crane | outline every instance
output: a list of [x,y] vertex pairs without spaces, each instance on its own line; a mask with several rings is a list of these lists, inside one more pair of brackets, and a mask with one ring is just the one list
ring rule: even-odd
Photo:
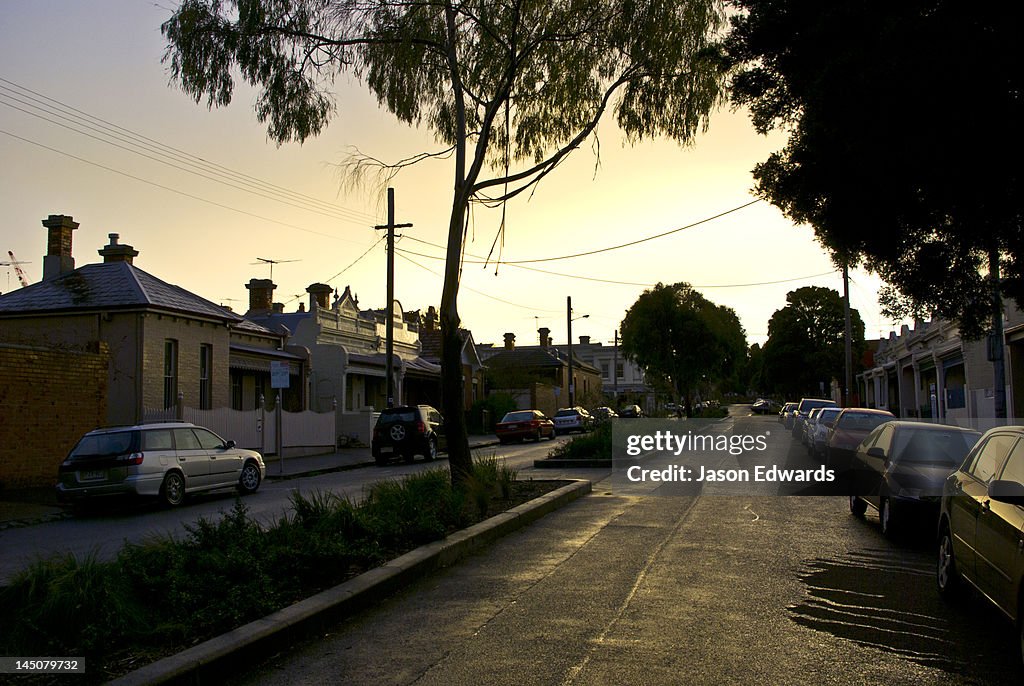
[[[18,261],[15,257],[13,251],[9,250],[10,261],[0,262],[0,266],[13,267],[22,287],[26,287],[30,284],[20,264],[28,264],[29,262]],[[9,279],[9,271],[8,273],[8,281]]]

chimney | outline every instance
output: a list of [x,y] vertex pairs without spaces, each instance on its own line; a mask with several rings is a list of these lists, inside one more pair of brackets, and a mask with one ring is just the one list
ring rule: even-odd
[[329,309],[330,305],[330,296],[334,290],[331,286],[321,283],[314,283],[306,288],[306,292],[310,294],[309,306],[309,310],[312,311],[317,308],[324,309]]
[[70,272],[74,270],[75,264],[72,255],[72,231],[79,227],[79,223],[73,221],[72,216],[58,215],[49,215],[47,219],[42,220],[42,225],[48,229],[48,251],[43,260],[43,280],[48,280]]
[[547,348],[551,345],[550,333],[550,329],[546,327],[542,327],[538,329],[540,345],[543,348]]
[[133,258],[140,253],[130,245],[118,243],[119,234],[115,233],[108,234],[110,243],[97,253],[104,258],[104,263],[121,262],[126,262],[133,265]]
[[581,346],[585,346],[590,345],[590,336],[579,336],[579,343]]
[[435,307],[431,305],[428,308],[423,318],[422,331],[427,332],[433,331],[437,328],[438,320],[438,315]]
[[515,345],[515,334],[510,332],[504,334],[504,345],[505,349],[509,350],[514,349]]
[[273,292],[276,286],[270,279],[250,279],[249,283],[245,286],[249,291],[249,311],[245,314],[266,314],[271,312]]
[[284,303],[276,302],[272,304],[272,310],[274,314],[284,314]]

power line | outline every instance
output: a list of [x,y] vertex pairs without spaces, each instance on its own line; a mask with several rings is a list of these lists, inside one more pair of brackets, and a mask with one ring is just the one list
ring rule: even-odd
[[[377,220],[374,216],[319,199],[257,178],[216,163],[113,123],[9,80],[0,77],[0,82],[12,85],[23,93],[0,84],[0,89],[15,95],[0,93],[2,97],[127,144],[227,179],[232,182],[243,184],[257,190],[241,189],[262,197],[316,212],[328,211],[337,218],[358,223]],[[102,142],[223,184],[238,188],[234,183],[210,177],[203,173],[181,167],[100,138],[22,108],[3,102],[7,106],[48,122]],[[269,197],[264,193],[270,193],[285,198]],[[309,207],[310,202],[317,208]]]
[[[363,253],[352,262],[337,273],[324,281],[324,283],[329,283],[343,274],[359,262],[373,251],[387,236],[382,236]],[[302,297],[301,294],[296,296],[285,302],[286,305]]]
[[[544,274],[574,279],[617,285],[652,287],[657,284],[614,280],[552,271],[513,263],[503,263],[513,267]],[[696,289],[736,288],[772,285],[800,281],[835,274],[836,270],[816,274],[777,280],[738,284],[696,285],[691,286]],[[396,249],[398,252],[436,260],[444,260],[447,258],[403,249]],[[407,238],[441,249],[445,249],[441,246],[411,236]]]
[[[491,295],[462,284],[460,288],[471,291],[482,296],[501,303],[519,308],[526,309],[536,312],[561,313],[561,310],[554,310],[538,308],[508,301]],[[403,259],[424,270],[443,279],[443,275],[415,261],[396,250],[396,254]]]
[[760,202],[762,201],[758,198],[738,206],[684,226],[640,239],[608,247],[573,254],[551,257],[512,261],[502,260],[462,260],[466,263],[517,265],[546,262],[570,259],[608,252],[650,241],[680,232],[720,218]]
[[0,133],[21,141],[98,168],[186,197],[247,216],[319,236],[359,245],[364,245],[355,241],[281,221],[243,210],[143,178],[72,154],[4,130],[0,128]]

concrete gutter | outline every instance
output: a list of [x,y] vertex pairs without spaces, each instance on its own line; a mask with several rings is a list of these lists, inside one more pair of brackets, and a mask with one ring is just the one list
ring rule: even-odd
[[215,683],[301,639],[317,635],[343,618],[379,602],[407,584],[436,570],[453,564],[485,545],[591,492],[591,481],[575,482],[437,541],[420,547],[386,564],[267,616],[129,673],[108,683],[113,686]]

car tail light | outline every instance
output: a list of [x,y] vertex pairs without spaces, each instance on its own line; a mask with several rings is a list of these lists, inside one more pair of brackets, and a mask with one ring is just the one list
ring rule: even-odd
[[417,432],[421,434],[425,434],[426,432],[426,426],[424,422],[418,420],[417,424],[416,429],[417,427]]
[[135,452],[124,457],[126,464],[131,465],[137,466],[142,464],[144,459],[144,454],[141,452]]

